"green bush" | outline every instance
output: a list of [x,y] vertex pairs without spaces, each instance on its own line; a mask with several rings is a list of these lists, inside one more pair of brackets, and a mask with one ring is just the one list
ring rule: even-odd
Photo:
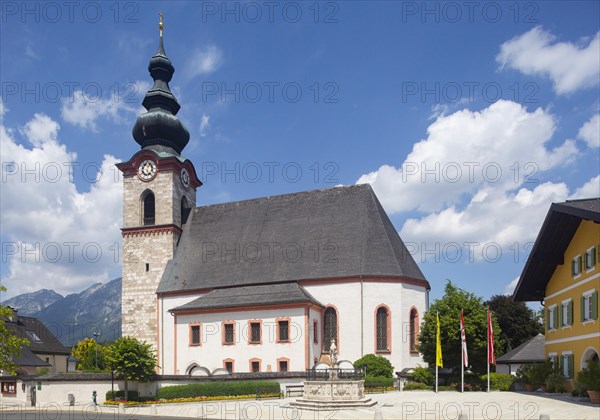
[[393,378],[380,377],[366,376],[364,384],[365,388],[374,388],[393,387]]
[[416,382],[428,385],[434,381],[434,374],[427,368],[418,365],[413,371],[412,376],[413,380]]
[[545,384],[546,380],[555,370],[553,365],[551,361],[548,359],[541,363],[536,363],[532,365],[531,372],[531,383],[536,386],[539,386]]
[[[114,398],[113,395],[113,391],[108,390],[106,393],[105,399],[107,400],[124,399],[125,394],[124,390],[114,391]],[[128,394],[128,400],[131,401],[138,401],[140,400],[138,391],[129,391]]]
[[546,380],[545,384],[548,392],[552,392],[561,393],[565,392],[565,383],[566,379],[560,372],[556,372],[549,375]]
[[591,360],[587,362],[587,366],[579,372],[576,378],[576,387],[580,389],[585,390],[600,391],[600,363],[597,361],[593,361]]
[[388,359],[382,356],[377,356],[373,354],[368,354],[357,360],[354,363],[355,368],[359,369],[366,366],[366,372],[367,376],[393,378],[393,367]]
[[171,386],[166,386],[161,388],[157,391],[156,398],[161,399],[191,398],[205,396],[209,397],[218,396],[226,396],[251,395],[255,394],[258,388],[264,389],[264,393],[280,394],[280,386],[278,382],[274,381],[222,381],[220,382],[207,382],[183,385]]
[[412,390],[431,390],[434,388],[431,386],[429,386],[425,384],[416,382],[412,382],[405,385],[404,384],[403,390],[409,391]]
[[[508,374],[490,373],[490,389],[493,390],[505,391],[509,391],[510,388],[515,379],[514,375]],[[480,380],[487,385],[487,375],[481,375]]]

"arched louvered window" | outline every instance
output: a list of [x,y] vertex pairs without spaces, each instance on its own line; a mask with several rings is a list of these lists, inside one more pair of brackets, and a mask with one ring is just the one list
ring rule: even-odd
[[417,342],[419,322],[418,316],[418,312],[416,308],[412,308],[410,312],[409,330],[410,338],[409,336],[410,344],[410,352],[417,352]]
[[336,346],[338,346],[338,336],[337,313],[334,307],[329,307],[325,310],[324,317],[324,341],[323,345],[324,351],[329,351],[332,339],[335,339],[336,343]]
[[186,223],[189,215],[190,211],[189,205],[186,197],[184,195],[181,200],[180,214],[181,216],[181,223],[182,225]]
[[143,212],[142,219],[143,225],[155,225],[155,197],[153,193],[148,189],[142,196],[142,202]]
[[388,309],[384,306],[380,306],[376,312],[376,350],[379,352],[386,352],[390,350],[389,341],[389,313]]

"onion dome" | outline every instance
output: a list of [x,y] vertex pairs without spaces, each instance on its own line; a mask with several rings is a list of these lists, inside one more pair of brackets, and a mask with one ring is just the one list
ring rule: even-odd
[[147,92],[142,103],[148,112],[139,115],[133,129],[132,133],[135,140],[143,149],[154,149],[158,151],[180,153],[188,143],[190,135],[188,131],[176,115],[180,108],[179,103],[171,91],[168,84],[171,80],[175,70],[171,62],[165,54],[162,33],[163,25],[162,13],[159,25],[160,31],[160,39],[157,53],[151,58],[148,69],[154,81],[152,88]]

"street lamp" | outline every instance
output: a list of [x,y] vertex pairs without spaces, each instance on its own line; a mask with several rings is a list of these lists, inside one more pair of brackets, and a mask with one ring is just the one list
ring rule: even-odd
[[101,335],[101,333],[99,332],[94,332],[93,335],[95,339],[95,364],[97,370],[98,368],[98,340],[97,340]]

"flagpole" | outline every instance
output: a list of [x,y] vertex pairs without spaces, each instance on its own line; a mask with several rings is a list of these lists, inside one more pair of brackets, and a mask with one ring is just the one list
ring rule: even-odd
[[439,325],[439,312],[436,311],[436,363],[436,378],[435,389],[435,393],[438,393],[438,364],[439,366],[438,359],[438,347],[440,342],[440,338],[439,336],[440,332]]
[[463,313],[461,309],[460,335],[461,355],[461,393],[464,393],[464,374],[465,356],[464,352],[463,333],[464,326],[463,323]]
[[487,391],[489,394],[490,390],[490,328],[489,330],[490,324],[490,317],[489,306],[487,309]]

